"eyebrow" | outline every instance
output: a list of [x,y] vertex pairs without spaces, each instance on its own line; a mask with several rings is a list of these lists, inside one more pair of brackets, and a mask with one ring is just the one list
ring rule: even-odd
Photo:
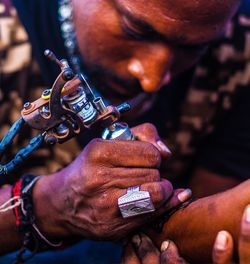
[[118,11],[123,15],[124,15],[133,23],[140,28],[143,32],[148,33],[150,34],[164,37],[164,36],[157,31],[154,27],[144,20],[138,17],[126,8],[119,4],[116,5]]
[[120,14],[125,15],[130,21],[138,26],[142,31],[143,32],[147,33],[149,36],[158,38],[164,40],[170,44],[171,45],[175,44],[174,45],[179,47],[188,48],[192,49],[193,48],[208,46],[212,41],[205,41],[197,44],[193,43],[189,43],[185,42],[186,37],[184,36],[175,36],[175,38],[171,39],[168,38],[163,34],[157,31],[154,27],[144,20],[134,14],[129,10],[116,1],[115,0],[117,10]]

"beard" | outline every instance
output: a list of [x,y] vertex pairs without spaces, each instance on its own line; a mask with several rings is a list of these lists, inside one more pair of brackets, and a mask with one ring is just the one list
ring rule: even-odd
[[95,87],[106,99],[111,100],[119,101],[124,100],[129,100],[133,98],[139,94],[143,92],[140,84],[138,80],[134,78],[127,78],[121,77],[112,70],[99,64],[92,64],[84,62],[83,67],[89,79],[91,84],[95,86]]

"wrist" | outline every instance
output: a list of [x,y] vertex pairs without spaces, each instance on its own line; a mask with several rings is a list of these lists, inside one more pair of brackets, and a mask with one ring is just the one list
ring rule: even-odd
[[[0,233],[1,231],[0,242],[1,246],[0,251],[0,255],[17,249],[21,244],[22,239],[22,235],[18,232],[15,221],[15,217],[12,209],[10,210],[5,211],[7,212],[1,212],[0,223]],[[0,188],[0,203],[1,205],[5,203],[11,199],[11,186],[8,186]]]
[[[50,239],[61,239],[67,237],[69,233],[66,227],[66,221],[64,211],[64,207],[63,192],[61,191],[63,183],[63,177],[58,173],[49,175],[43,176],[39,179],[34,187],[32,194],[33,202],[33,207],[35,218],[36,224],[44,235]],[[60,180],[57,179],[60,177]]]

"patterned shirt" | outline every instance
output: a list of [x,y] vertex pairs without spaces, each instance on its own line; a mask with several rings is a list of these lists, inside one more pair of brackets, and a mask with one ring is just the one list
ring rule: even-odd
[[[32,55],[32,49],[28,40],[28,36],[23,26],[18,18],[15,8],[11,5],[9,0],[3,0],[0,4],[0,93],[0,125],[1,123],[0,137],[2,138],[11,126],[20,116],[20,112],[23,107],[24,102],[32,101],[40,97],[42,90],[46,88],[41,78],[38,65]],[[28,160],[14,175],[19,176],[25,173],[31,172],[39,175],[54,172],[68,164],[76,157],[80,150],[75,139],[52,148],[45,146],[35,152]],[[12,147],[7,153],[5,162],[10,159],[19,149],[28,144],[29,140],[37,134],[38,132],[25,127],[21,134],[17,137]]]
[[[195,166],[201,166],[222,175],[238,177],[243,180],[249,177],[250,165],[249,153],[250,149],[250,126],[247,116],[250,111],[247,100],[249,91],[248,87],[250,79],[249,69],[250,43],[250,17],[245,6],[228,25],[225,37],[214,43],[196,68],[191,82],[174,83],[159,93],[158,99],[151,111],[143,118],[138,121],[152,121],[158,128],[162,136],[170,146],[174,154],[172,160],[162,166],[166,176],[175,176],[183,175],[189,171]],[[31,46],[26,32],[19,20],[16,12],[9,0],[2,0],[0,7],[0,56],[1,60],[0,69],[0,122],[1,126],[0,135],[1,139],[13,122],[19,118],[23,103],[27,101],[32,101],[40,96],[42,89],[46,88],[40,74],[38,65],[34,59]],[[33,154],[15,176],[17,177],[24,173],[31,172],[37,174],[46,174],[51,173],[69,164],[78,154],[81,149],[75,139],[64,144],[52,147],[44,146]],[[14,145],[7,153],[5,162],[9,159],[38,132],[26,128],[16,140]]]
[[[143,117],[137,123],[149,121],[156,125],[161,135],[170,147],[173,154],[172,160],[162,164],[163,175],[175,177],[192,173],[194,167],[200,166],[221,175],[236,177],[242,181],[250,177],[250,120],[248,116],[250,112],[249,100],[250,96],[250,14],[249,1],[245,1],[240,11],[228,25],[225,37],[214,43],[195,69],[181,76],[177,82],[160,91],[158,98],[153,108]],[[39,58],[35,60],[34,55],[35,45],[31,46],[26,32],[9,0],[1,0],[0,5],[0,136],[1,139],[10,127],[19,117],[24,102],[34,100],[40,96],[42,90],[46,87],[40,74],[40,68],[44,71],[51,71],[44,67],[38,67]],[[24,165],[13,175],[14,179],[25,173],[31,172],[38,175],[52,173],[70,163],[78,154],[81,148],[75,138],[66,143],[52,147],[44,146],[33,154]],[[83,241],[82,243],[64,253],[48,253],[47,257],[37,255],[33,263],[65,263],[79,263],[79,259],[84,259],[88,263],[118,263],[120,252],[117,246],[106,244],[97,245],[93,242]],[[1,163],[6,162],[38,132],[26,127],[6,154]],[[111,252],[110,257],[115,257],[111,260],[103,258],[104,253]],[[30,0],[32,3],[45,5],[47,0],[39,1]],[[10,262],[8,256],[0,260],[4,263]],[[50,7],[56,1],[48,0]],[[59,57],[65,57],[62,53]]]

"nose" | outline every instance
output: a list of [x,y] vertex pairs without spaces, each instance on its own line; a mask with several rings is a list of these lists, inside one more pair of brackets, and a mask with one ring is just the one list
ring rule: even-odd
[[165,45],[161,44],[154,44],[156,43],[138,49],[134,55],[129,61],[128,66],[128,71],[133,77],[137,78],[141,85],[142,89],[146,92],[156,92],[165,84],[169,83],[171,78],[170,69],[172,62],[172,57],[173,57],[171,49]]

